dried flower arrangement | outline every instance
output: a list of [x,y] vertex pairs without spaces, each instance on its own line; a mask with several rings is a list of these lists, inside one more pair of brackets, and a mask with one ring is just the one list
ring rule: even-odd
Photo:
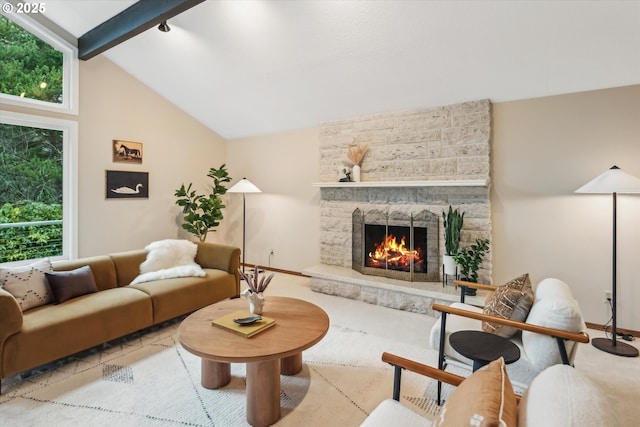
[[248,287],[247,291],[250,293],[261,293],[265,291],[268,285],[272,279],[274,275],[272,272],[269,276],[262,276],[260,279],[259,275],[260,269],[256,266],[253,274],[248,272],[246,273],[240,270],[238,270],[241,277],[247,283]]
[[368,149],[368,146],[359,143],[356,145],[352,145],[348,147],[348,151],[347,155],[350,162],[355,166],[360,165]]

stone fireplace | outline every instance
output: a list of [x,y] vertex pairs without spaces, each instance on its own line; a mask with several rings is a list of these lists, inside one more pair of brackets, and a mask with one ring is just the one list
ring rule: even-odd
[[[372,303],[426,313],[434,301],[446,302],[455,300],[457,293],[452,286],[442,287],[441,269],[444,246],[442,231],[442,213],[451,205],[466,212],[461,244],[465,246],[480,238],[491,238],[489,183],[490,157],[490,104],[488,99],[434,108],[372,116],[322,124],[320,132],[320,182],[312,184],[320,189],[321,239],[321,264],[304,271],[312,277],[312,290],[361,300]],[[361,167],[362,183],[338,183],[337,172],[346,165],[346,151],[349,144],[365,143],[369,148]],[[390,239],[395,236],[395,246],[381,251],[388,254],[376,263],[366,262],[370,252],[375,252],[373,245],[383,243],[366,240]],[[491,251],[480,269],[479,280],[491,282]],[[404,249],[396,248],[404,236]],[[388,259],[403,253],[404,259]]]

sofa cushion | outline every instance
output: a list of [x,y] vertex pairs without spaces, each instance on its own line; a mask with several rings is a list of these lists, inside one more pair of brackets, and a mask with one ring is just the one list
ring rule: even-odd
[[50,303],[52,298],[46,283],[45,273],[52,271],[52,266],[50,261],[48,259],[36,261],[27,265],[15,267],[0,267],[0,285],[16,299],[20,307],[23,312],[36,307]]
[[117,287],[116,268],[110,256],[102,255],[100,256],[89,257],[72,260],[56,261],[52,263],[54,271],[70,271],[84,266],[89,265],[92,271],[98,290],[112,289]]
[[90,266],[84,266],[77,269],[69,271],[53,272],[45,274],[51,294],[55,304],[59,304],[76,297],[91,293],[99,292]]
[[504,358],[499,358],[475,372],[457,387],[443,406],[433,424],[434,427],[485,426],[496,426],[515,427],[517,423],[517,400],[505,368]]
[[[487,296],[482,313],[502,318],[517,321],[523,321],[526,319],[533,302],[534,296],[528,273],[514,279],[499,287]],[[506,338],[511,337],[517,333],[519,329],[491,322],[483,322],[482,329],[486,332],[493,333]]]
[[519,403],[519,427],[572,427],[595,426],[614,426],[618,425],[615,414],[605,394],[582,372],[572,367],[565,365],[555,365],[546,369],[535,378]]

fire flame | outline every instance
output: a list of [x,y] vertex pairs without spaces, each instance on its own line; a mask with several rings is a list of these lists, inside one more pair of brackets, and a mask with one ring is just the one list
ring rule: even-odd
[[370,264],[375,267],[383,267],[386,262],[390,266],[405,268],[410,268],[411,262],[420,262],[420,250],[415,250],[411,251],[406,246],[406,238],[403,236],[398,244],[397,239],[393,234],[388,234],[380,244],[376,246],[375,251],[368,253]]

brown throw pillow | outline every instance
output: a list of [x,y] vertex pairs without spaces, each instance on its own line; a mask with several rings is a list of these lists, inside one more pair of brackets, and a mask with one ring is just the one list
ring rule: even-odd
[[[525,321],[533,303],[534,295],[528,273],[514,279],[499,287],[493,292],[487,296],[482,313],[516,321]],[[506,338],[512,337],[518,332],[517,328],[502,325],[492,322],[482,322],[482,329],[486,332],[493,333]]]
[[59,304],[76,297],[87,294],[97,292],[98,290],[93,274],[89,266],[84,266],[77,269],[69,271],[64,271],[45,273],[52,296],[55,304]]
[[461,383],[453,392],[440,411],[432,426],[437,427],[458,427],[463,426],[486,427],[515,427],[517,423],[517,401],[510,381],[507,374],[503,358],[499,358],[475,372]]

